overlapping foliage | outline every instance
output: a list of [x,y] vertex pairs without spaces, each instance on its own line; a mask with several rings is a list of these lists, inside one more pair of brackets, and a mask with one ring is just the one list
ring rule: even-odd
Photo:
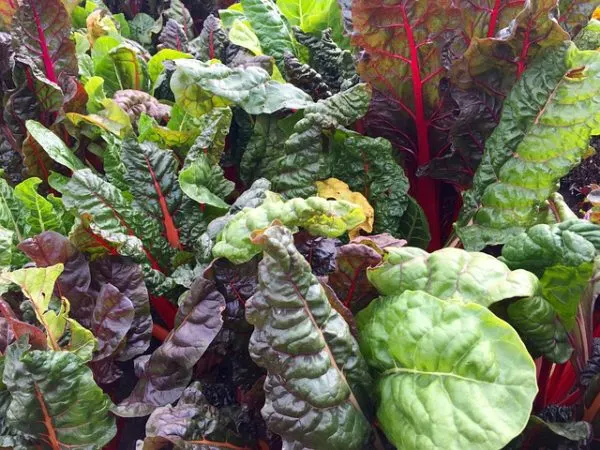
[[[0,364],[0,448],[134,448],[232,449],[541,448],[586,447],[599,420],[599,346],[594,341],[600,243],[600,226],[571,212],[557,192],[557,182],[591,153],[590,138],[600,134],[600,15],[591,2],[581,0],[354,0],[128,1],[0,0],[0,85],[3,107],[0,119]],[[569,373],[574,382],[553,383],[554,377]]]

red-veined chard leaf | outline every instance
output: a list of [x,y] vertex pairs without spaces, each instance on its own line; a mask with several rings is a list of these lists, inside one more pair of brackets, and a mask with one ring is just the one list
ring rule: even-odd
[[122,150],[122,160],[126,167],[125,181],[129,184],[129,191],[133,194],[137,207],[154,217],[160,218],[162,226],[162,233],[167,239],[172,248],[181,248],[179,233],[174,221],[173,215],[182,202],[182,194],[177,181],[177,175],[178,162],[172,150],[162,150],[155,144],[149,142],[140,144],[133,140],[128,140],[123,143]]
[[225,301],[222,295],[217,291],[214,283],[201,277],[195,282],[178,309],[176,320],[176,326],[158,349],[154,351],[143,367],[143,372],[130,396],[113,409],[116,414],[126,417],[147,416],[156,408],[176,401],[190,382],[194,365],[198,362],[223,325],[222,312],[225,307]]
[[229,44],[229,40],[226,33],[223,29],[222,24],[220,19],[211,14],[204,20],[201,34],[189,43],[189,50],[198,59],[202,61],[208,61],[214,59],[218,59],[222,61],[226,61],[226,55],[225,51]]
[[387,234],[355,238],[347,244],[342,246],[338,249],[336,257],[337,267],[328,277],[328,283],[336,293],[344,306],[356,312],[363,308],[377,296],[377,291],[367,278],[367,269],[379,265],[383,258],[383,250],[388,247],[398,247],[404,245],[406,241],[396,239]]
[[173,19],[168,19],[158,38],[157,50],[162,50],[169,49],[184,52],[188,52],[188,39],[182,25]]
[[[366,365],[347,324],[341,316],[331,308],[328,298],[306,261],[293,245],[293,235],[282,226],[272,226],[258,236],[254,242],[264,248],[264,256],[259,266],[259,291],[246,303],[246,318],[255,327],[249,346],[250,354],[257,364],[268,370],[264,386],[266,398],[262,413],[270,429],[282,436],[286,448],[315,448],[325,441],[333,449],[361,449],[366,442],[370,432],[369,406],[366,394],[369,388],[370,380]],[[277,356],[282,352],[286,354],[287,363]]]
[[[384,1],[358,0],[352,4],[353,43],[365,49],[365,54],[358,63],[359,74],[384,96],[383,102],[373,102],[372,113],[367,119],[368,126],[378,135],[389,137],[396,146],[412,154],[418,166],[424,166],[444,149],[443,144],[436,143],[435,134],[444,128],[440,122],[445,118],[438,84],[447,71],[442,64],[441,53],[443,42],[456,26],[458,11],[450,0],[420,2],[405,0]],[[417,197],[432,227],[432,246],[439,246],[440,236],[437,203],[437,189],[433,181],[427,178],[419,178],[417,184]]]
[[460,38],[467,39],[489,37],[495,37],[497,33],[507,27],[522,9],[526,0],[458,0],[457,5],[460,10],[462,22],[461,25],[465,35]]
[[582,0],[559,0],[559,24],[573,37],[577,35],[583,26],[585,26],[591,16],[593,11],[598,5],[593,2]]
[[111,401],[94,382],[91,371],[82,360],[70,352],[29,350],[29,345],[21,339],[7,349],[2,380],[12,395],[6,413],[6,423],[30,439],[36,441],[39,448],[55,450],[102,447],[112,439],[116,432],[115,422],[109,411]]
[[74,42],[70,40],[71,24],[69,14],[60,0],[48,0],[41,2],[33,0],[20,0],[18,8],[13,21],[13,34],[16,38],[17,54],[32,57],[39,70],[43,73],[48,80],[61,85],[65,77],[78,75],[78,68]]
[[158,220],[150,217],[135,208],[132,200],[116,187],[94,174],[88,169],[82,169],[75,172],[64,188],[63,199],[65,206],[76,211],[82,216],[89,216],[95,224],[106,232],[139,237],[144,245],[143,249],[151,266],[155,269],[168,264],[169,256],[172,252],[167,241],[162,234],[162,227]]
[[522,76],[505,102],[501,121],[486,143],[484,158],[477,171],[472,189],[463,196],[463,208],[455,228],[466,249],[478,250],[489,244],[504,243],[515,234],[535,225],[550,220],[546,201],[556,189],[556,182],[577,165],[588,151],[590,137],[600,131],[600,112],[592,106],[600,92],[600,83],[597,75],[600,70],[600,53],[593,51],[580,51],[572,44],[566,44],[547,52]]
[[18,339],[22,336],[27,335],[29,342],[35,350],[43,350],[47,349],[47,341],[46,336],[42,330],[31,324],[22,321],[17,318],[9,304],[0,297],[0,311],[3,321],[1,325],[2,329],[0,332],[0,352],[4,353],[7,347],[13,340]]
[[170,6],[165,12],[166,17],[171,20],[181,25],[183,31],[186,37],[186,38],[190,40],[194,38],[194,26],[193,19],[189,11],[182,0],[170,0]]
[[106,42],[107,48],[100,51],[96,57],[92,51],[94,62],[94,67],[95,75],[102,77],[104,80],[104,86],[107,96],[112,97],[118,90],[131,89],[142,91],[149,91],[150,81],[147,71],[147,65],[142,59],[139,50],[135,47],[128,43],[121,43],[109,41],[111,37],[101,37],[97,42],[94,48],[99,45],[98,42]]

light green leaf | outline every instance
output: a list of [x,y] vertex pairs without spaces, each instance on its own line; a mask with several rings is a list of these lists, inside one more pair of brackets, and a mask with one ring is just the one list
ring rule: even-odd
[[312,98],[301,90],[290,84],[281,84],[271,80],[267,72],[260,68],[251,66],[244,69],[238,68],[233,69],[219,63],[207,63],[195,60],[176,60],[176,69],[171,79],[171,88],[175,96],[176,101],[185,111],[194,116],[200,116],[215,107],[233,105],[239,106],[250,114],[270,114],[283,109],[301,109],[313,103]]
[[16,186],[14,192],[15,197],[22,205],[20,216],[25,221],[24,230],[25,236],[32,236],[49,230],[60,232],[65,232],[64,227],[59,214],[51,203],[37,192],[37,188],[43,181],[35,176],[27,179]]
[[206,156],[200,153],[194,160],[189,161],[179,174],[179,183],[184,193],[198,203],[210,205],[222,209],[227,209],[230,207],[223,199],[233,191],[234,187],[234,183],[224,178],[222,169],[217,165],[211,166]]
[[478,250],[489,244],[503,244],[516,234],[539,223],[544,223],[548,213],[546,200],[557,190],[558,181],[580,162],[588,151],[590,137],[600,133],[600,109],[595,106],[600,93],[600,53],[596,51],[580,51],[572,44],[549,51],[527,70],[517,83],[504,103],[501,121],[486,143],[483,159],[474,178],[473,189],[464,195],[464,206],[455,228],[465,247],[470,250]]
[[451,449],[495,450],[503,447],[526,426],[537,391],[535,364],[515,330],[481,305],[446,302],[421,291],[406,291],[402,295],[377,299],[357,315],[360,337],[360,349],[372,369],[378,373],[377,388],[379,422],[390,441],[399,448],[408,450]]
[[255,55],[262,55],[263,51],[259,40],[255,33],[249,25],[247,21],[245,20],[236,19],[230,29],[228,37],[230,41],[234,44],[249,50]]
[[160,74],[164,69],[163,62],[168,60],[187,59],[194,58],[191,54],[182,52],[177,50],[169,49],[162,49],[151,57],[151,58],[148,62],[148,74],[153,85]]
[[95,76],[90,78],[86,82],[84,86],[85,90],[88,95],[87,108],[88,112],[92,113],[96,113],[104,108],[103,102],[106,98],[106,95],[104,91],[104,79],[100,77]]
[[64,142],[50,130],[40,123],[34,120],[28,120],[26,123],[26,128],[32,137],[49,156],[55,161],[73,171],[82,169],[86,167]]
[[475,303],[487,307],[504,299],[533,296],[538,291],[539,285],[537,277],[524,270],[511,271],[506,265],[490,255],[477,252],[469,252],[454,248],[446,248],[430,253],[416,247],[402,247],[398,248],[387,248],[383,263],[376,267],[368,269],[367,274],[369,280],[382,295],[398,295],[407,290],[422,291],[444,300],[466,303]]
[[[146,64],[140,57],[137,49],[129,44],[125,43],[110,49],[107,54],[101,57],[94,57],[95,71],[95,75],[102,77],[105,81],[104,86],[107,96],[112,97],[116,91],[128,89],[147,91],[149,87],[149,79]],[[96,50],[96,44],[92,50]]]
[[302,31],[310,33],[324,30],[328,25],[328,21],[331,8],[338,7],[336,0],[277,0],[277,5],[279,9],[293,26],[299,26]]
[[241,4],[245,15],[258,38],[265,54],[274,57],[280,69],[283,70],[283,56],[286,51],[296,55],[296,45],[291,30],[287,21],[272,0],[241,0]]
[[571,266],[557,265],[547,268],[540,280],[542,288],[542,295],[554,308],[558,313],[567,330],[571,330],[575,324],[575,317],[577,313],[577,308],[593,271],[593,262],[587,262],[577,266]]
[[313,235],[329,237],[336,237],[354,228],[365,221],[365,216],[359,206],[343,201],[332,201],[317,197],[311,197],[306,199],[296,198],[285,201],[278,195],[268,191],[265,201],[259,206],[255,208],[245,208],[231,219],[220,233],[213,249],[213,257],[225,257],[236,264],[240,264],[247,261],[260,252],[260,247],[253,243],[251,237],[252,232],[268,227],[276,219],[289,228],[304,227]]

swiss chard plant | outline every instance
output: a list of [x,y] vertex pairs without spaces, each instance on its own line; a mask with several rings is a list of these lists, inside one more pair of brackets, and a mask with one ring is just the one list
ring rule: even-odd
[[[0,164],[0,447],[20,449],[357,449],[481,449],[596,448],[600,423],[600,316],[595,307],[600,288],[600,227],[597,216],[596,136],[600,135],[600,13],[594,2],[579,0],[164,0],[0,0]],[[566,184],[574,169],[587,173],[585,193],[591,206],[577,204]]]

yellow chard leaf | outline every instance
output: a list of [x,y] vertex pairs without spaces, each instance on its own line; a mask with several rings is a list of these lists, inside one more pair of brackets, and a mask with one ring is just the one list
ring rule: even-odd
[[330,178],[323,181],[316,181],[317,195],[324,198],[340,200],[344,200],[359,206],[365,216],[365,221],[360,224],[348,232],[350,239],[359,236],[361,230],[370,233],[373,231],[374,217],[374,210],[365,197],[361,193],[351,191],[346,183],[336,178]]

